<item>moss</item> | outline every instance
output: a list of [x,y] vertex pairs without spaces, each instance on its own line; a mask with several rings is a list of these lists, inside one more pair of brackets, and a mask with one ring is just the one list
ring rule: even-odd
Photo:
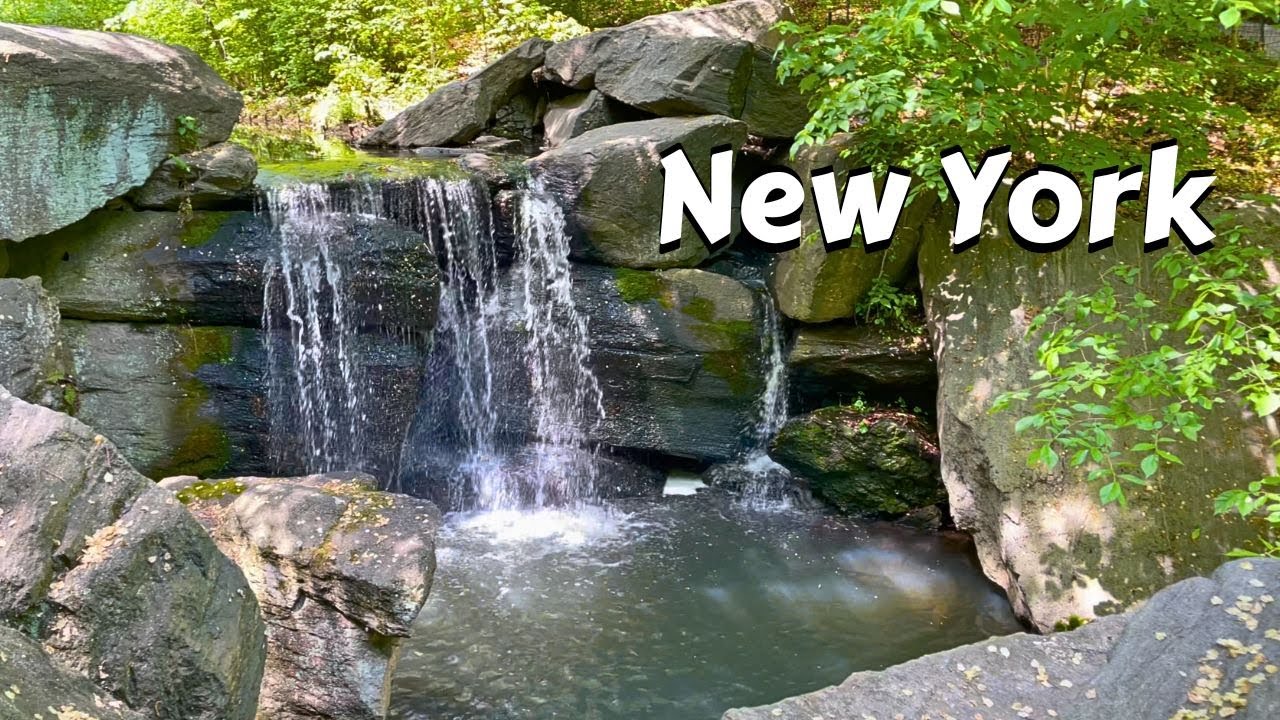
[[234,337],[235,329],[215,326],[187,327],[184,332],[187,336],[184,340],[183,349],[176,359],[185,370],[193,374],[203,366],[215,364],[229,364],[234,358]]
[[179,491],[176,495],[177,499],[184,505],[188,505],[198,502],[215,501],[242,494],[248,488],[245,484],[236,480],[224,480],[217,482],[197,482]]
[[296,182],[337,182],[362,179],[387,181],[406,180],[421,177],[436,177],[444,179],[465,179],[469,176],[451,160],[436,160],[420,158],[388,157],[357,153],[347,157],[265,164],[261,166],[257,182],[264,187]]
[[388,493],[381,492],[367,483],[358,481],[335,481],[327,484],[320,489],[326,494],[347,500],[348,505],[335,530],[344,531],[355,529],[379,526],[387,522],[383,512],[394,506],[394,497]]
[[704,297],[695,297],[688,301],[682,308],[682,312],[691,317],[700,320],[705,323],[714,323],[716,314],[716,307],[713,301]]
[[383,657],[389,659],[394,657],[402,639],[372,631],[367,634],[368,645]]
[[203,421],[186,434],[179,446],[174,450],[167,463],[154,471],[154,474],[165,476],[188,475],[203,477],[220,474],[229,464],[231,459],[231,441],[223,429],[211,421]]
[[233,213],[227,212],[206,212],[194,213],[184,220],[179,238],[182,248],[199,248],[211,241]]
[[4,240],[0,240],[0,277],[6,277],[8,273],[9,267],[8,248],[9,242]]
[[661,302],[667,286],[663,279],[655,273],[618,267],[615,271],[615,279],[619,294],[624,302],[632,304],[657,300]]

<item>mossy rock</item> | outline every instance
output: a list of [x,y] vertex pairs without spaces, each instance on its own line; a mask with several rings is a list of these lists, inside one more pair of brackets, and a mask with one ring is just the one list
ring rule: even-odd
[[788,421],[772,444],[771,457],[794,474],[808,480],[815,495],[845,512],[896,515],[943,501],[945,497],[938,470],[938,450],[929,428],[918,418],[907,413],[891,411],[867,411],[851,407],[828,407]]

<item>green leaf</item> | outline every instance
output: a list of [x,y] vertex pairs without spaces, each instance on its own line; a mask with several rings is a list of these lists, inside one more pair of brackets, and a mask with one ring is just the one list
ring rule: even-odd
[[1219,20],[1225,28],[1230,28],[1240,23],[1241,19],[1241,12],[1239,8],[1235,7],[1230,7],[1220,13]]
[[1115,482],[1111,482],[1101,487],[1099,493],[1101,502],[1104,506],[1115,503],[1124,504],[1125,498],[1123,489],[1119,483]]
[[1155,475],[1159,467],[1159,459],[1157,455],[1152,454],[1146,456],[1141,462],[1141,469],[1145,477],[1150,478]]
[[951,0],[942,0],[940,7],[944,13],[955,16],[960,16],[961,12],[959,4]]

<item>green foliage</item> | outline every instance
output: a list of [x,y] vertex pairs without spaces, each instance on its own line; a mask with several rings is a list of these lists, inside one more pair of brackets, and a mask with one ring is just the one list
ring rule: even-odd
[[546,0],[545,5],[566,15],[589,27],[607,27],[625,24],[649,15],[716,4],[725,0]]
[[821,142],[838,132],[856,132],[858,154],[882,172],[891,164],[909,168],[945,197],[938,157],[941,149],[960,144],[972,159],[989,147],[1012,145],[1017,163],[1053,162],[1081,172],[1112,165],[1136,164],[1152,140],[1178,137],[1187,165],[1203,162],[1220,149],[1242,153],[1258,142],[1258,130],[1250,124],[1257,99],[1234,95],[1239,88],[1273,89],[1280,85],[1280,66],[1234,40],[1222,25],[1237,22],[1242,11],[1258,11],[1269,17],[1280,16],[1279,0],[981,0],[970,4],[943,0],[893,0],[861,18],[861,27],[834,25],[818,30],[788,22],[780,25],[786,39],[780,51],[780,78],[797,80],[811,96],[812,119],[796,140],[796,147]]
[[53,25],[83,29],[100,29],[105,21],[123,10],[130,0],[0,0],[0,21],[37,25]]
[[918,332],[922,330],[920,318],[920,301],[918,295],[899,288],[893,284],[884,276],[880,275],[875,278],[865,294],[859,299],[855,306],[855,315],[868,325],[884,328],[893,328],[911,332]]
[[[1276,414],[1280,406],[1280,291],[1267,269],[1274,268],[1274,248],[1246,242],[1239,227],[1221,234],[1214,249],[1197,257],[1183,252],[1167,252],[1154,264],[1149,278],[1138,268],[1121,264],[1108,271],[1103,287],[1091,293],[1069,293],[1034,318],[1027,335],[1041,337],[1036,354],[1040,366],[1027,389],[1004,393],[995,404],[994,411],[1029,407],[1030,413],[1016,421],[1016,432],[1033,434],[1037,442],[1028,464],[1053,469],[1061,465],[1084,472],[1088,481],[1098,484],[1101,502],[1126,505],[1129,491],[1154,483],[1167,466],[1183,464],[1178,454],[1181,444],[1199,441],[1210,412],[1223,405],[1239,406],[1262,419]],[[1247,488],[1219,497],[1216,510],[1249,516],[1261,511],[1273,526],[1280,526],[1280,477],[1252,481]],[[1168,286],[1168,295],[1158,301],[1145,288]],[[1265,544],[1267,553],[1280,548]]]

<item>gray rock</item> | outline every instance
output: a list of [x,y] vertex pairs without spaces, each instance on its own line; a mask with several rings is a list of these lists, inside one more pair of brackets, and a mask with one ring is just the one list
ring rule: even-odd
[[280,720],[331,718],[335,720],[379,720],[387,716],[390,688],[401,645],[426,600],[435,569],[434,538],[441,519],[435,507],[422,500],[375,491],[376,480],[368,475],[337,474],[285,479],[242,478],[202,483],[189,477],[165,482],[212,533],[219,546],[244,572],[262,608],[267,625],[267,659],[261,694],[260,716]]
[[37,642],[0,623],[0,678],[4,678],[5,692],[0,692],[0,717],[17,719],[44,718],[51,720],[144,720],[145,715],[131,711],[124,703],[104,693],[85,678],[72,674],[52,661]]
[[889,327],[842,325],[800,326],[795,332],[791,348],[787,355],[788,385],[797,407],[819,407],[843,399],[851,399],[861,395],[883,397],[896,394],[916,396],[933,395],[936,383],[936,372],[928,337]]
[[60,662],[148,717],[169,720],[247,720],[255,716],[264,656],[262,621],[243,574],[220,553],[203,529],[170,494],[134,471],[112,444],[75,419],[16,399],[0,388],[0,505],[6,520],[0,527],[0,618],[26,626]]
[[[12,272],[42,276],[47,291],[59,298],[62,316],[76,319],[255,326],[261,324],[264,271],[269,259],[277,256],[280,240],[268,218],[245,212],[199,211],[188,217],[178,213],[102,210],[64,230],[14,247],[11,256]],[[345,268],[350,307],[358,309],[354,321],[361,326],[426,331],[434,326],[438,296],[438,270],[433,252],[419,234],[388,222],[351,215],[335,215],[329,239],[336,261]]]
[[717,114],[745,120],[751,133],[767,137],[790,137],[800,130],[808,119],[807,103],[794,86],[779,85],[771,55],[778,39],[771,29],[775,23],[790,16],[784,5],[766,0],[740,0],[733,2],[648,17],[623,27],[606,29],[557,44],[546,51],[546,78],[578,90],[596,89],[621,103],[662,116]]
[[48,377],[59,324],[58,302],[44,291],[39,278],[31,277],[24,280],[13,278],[0,278],[0,384],[23,399],[32,400]]
[[845,512],[865,512],[896,515],[943,501],[946,497],[939,477],[937,444],[928,427],[918,418],[907,413],[880,410],[867,412],[850,407],[829,407],[789,420],[772,443],[770,454],[773,459],[799,477],[806,479],[813,494]]
[[492,123],[497,115],[513,98],[532,86],[531,73],[543,64],[545,51],[552,43],[532,38],[467,79],[448,84],[386,122],[362,141],[362,145],[407,148],[445,146],[463,144],[482,134]]
[[131,193],[129,199],[139,208],[158,210],[199,209],[216,209],[230,205],[250,205],[253,198],[252,190],[257,171],[257,161],[247,149],[234,143],[221,143],[205,149],[166,160],[151,176],[144,185]]
[[505,137],[487,135],[478,137],[468,143],[468,147],[478,152],[485,153],[519,153],[523,151],[524,144],[519,140]]
[[528,166],[562,202],[572,240],[573,257],[631,268],[664,268],[696,265],[709,256],[708,249],[685,218],[681,247],[673,252],[659,253],[659,221],[662,212],[663,184],[659,153],[680,142],[688,154],[691,164],[703,179],[710,179],[710,149],[724,144],[738,150],[746,140],[746,125],[721,115],[695,118],[667,118],[613,125],[586,132],[529,161]]
[[810,720],[814,718],[971,717],[1001,719],[1055,717],[1085,720],[1165,720],[1169,718],[1232,717],[1260,720],[1280,715],[1280,686],[1274,679],[1280,611],[1271,599],[1280,589],[1280,562],[1273,560],[1234,561],[1215,572],[1212,578],[1189,579],[1164,590],[1135,612],[1101,619],[1076,630],[1043,636],[1020,634],[990,640],[931,655],[881,671],[855,673],[841,684],[764,707],[729,710],[723,720]]
[[[291,407],[273,407],[269,390],[268,337],[260,330],[240,327],[110,323],[67,320],[63,322],[58,370],[63,379],[50,403],[73,414],[110,438],[129,461],[153,477],[186,474],[208,477],[230,473],[259,474],[306,470],[306,460],[298,443],[296,411]],[[408,338],[375,333],[358,336],[350,350],[353,370],[362,378],[371,400],[363,426],[370,430],[358,453],[367,464],[363,469],[390,478],[398,461],[401,440],[416,408],[426,351]],[[285,336],[271,335],[277,358],[288,353]]]
[[551,102],[543,119],[544,127],[545,146],[549,148],[558,147],[568,140],[589,131],[622,121],[623,114],[615,110],[614,103],[598,91],[593,90],[587,93],[574,94]]
[[[1036,442],[1034,434],[1013,432],[1023,406],[993,415],[990,408],[1002,392],[1027,387],[1039,366],[1034,356],[1040,340],[1025,335],[1033,316],[1068,292],[1087,293],[1099,288],[1107,272],[1119,262],[1148,269],[1161,255],[1142,253],[1142,225],[1122,218],[1113,247],[1091,255],[1082,244],[1085,228],[1076,243],[1055,253],[1029,253],[1012,242],[1004,222],[990,223],[977,245],[957,255],[948,247],[955,216],[953,202],[927,229],[920,255],[921,284],[939,373],[938,426],[942,451],[942,473],[956,525],[973,534],[984,572],[1007,591],[1017,613],[1043,630],[1070,616],[1091,617],[1129,607],[1175,580],[1211,570],[1222,554],[1253,540],[1257,533],[1249,524],[1214,514],[1212,500],[1222,492],[1272,474],[1263,459],[1270,457],[1268,432],[1228,404],[1212,413],[1198,442],[1179,443],[1175,451],[1185,464],[1162,467],[1156,492],[1130,492],[1128,507],[1099,506],[1097,484],[1086,481],[1087,468],[1047,470],[1027,465]],[[1137,288],[1152,297],[1169,297],[1166,273],[1145,271]],[[993,199],[987,218],[1005,218],[1008,184]],[[1136,289],[1112,279],[1121,299]],[[1121,445],[1143,441],[1135,435],[1120,440]],[[1179,246],[1163,252],[1186,252]]]
[[[7,61],[0,65],[0,167],[6,168],[6,180],[0,187],[0,238],[20,241],[62,228],[145,182],[168,157],[226,140],[241,112],[241,97],[191,51],[128,35],[59,28],[0,24],[0,53]],[[180,120],[189,117],[195,125],[180,134]]]
[[763,363],[760,350],[761,318],[755,294],[735,279],[699,270],[642,271],[581,266],[574,271],[575,305],[587,316],[591,332],[592,366],[604,394],[606,418],[594,439],[609,445],[708,461],[726,460],[736,455],[756,422],[756,401],[762,389]]
[[856,158],[843,158],[842,151],[854,148],[852,136],[839,135],[822,145],[806,147],[787,165],[803,179],[807,195],[801,218],[804,236],[799,248],[779,255],[771,286],[781,312],[791,318],[805,323],[821,323],[853,317],[858,304],[878,277],[882,276],[892,284],[900,285],[907,279],[914,267],[921,236],[921,227],[935,212],[936,198],[920,197],[902,211],[893,241],[887,249],[869,255],[863,248],[860,232],[854,236],[851,248],[828,252],[824,246],[808,180],[813,170],[832,165],[837,171],[837,187],[843,188],[847,173],[858,164]]

